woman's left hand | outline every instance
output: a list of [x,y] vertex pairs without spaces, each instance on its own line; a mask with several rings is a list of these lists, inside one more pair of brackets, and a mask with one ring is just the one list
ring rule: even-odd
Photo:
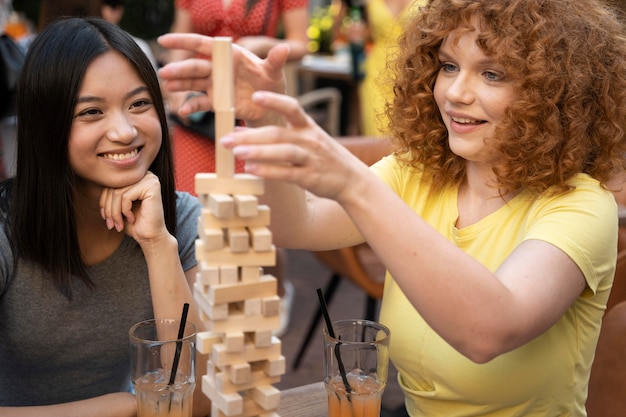
[[[279,92],[285,92],[286,86],[283,69],[289,54],[289,45],[282,43],[272,48],[265,59],[260,58],[250,51],[236,44],[232,44],[232,54],[235,95],[234,99],[235,111],[235,116],[251,125],[259,125],[274,122],[275,118],[259,107],[254,105],[250,98],[255,91],[264,90]],[[159,70],[159,75],[170,92],[185,91],[195,91],[207,93],[201,95],[197,95],[190,99],[180,106],[178,115],[187,116],[196,111],[214,110],[212,76],[212,52],[214,38],[197,34],[170,33],[159,37],[159,43],[166,48],[187,50],[207,58],[193,58],[168,64]]]
[[132,185],[118,189],[104,188],[101,194],[99,203],[102,216],[110,229],[114,228],[119,231],[123,230],[140,244],[162,237],[169,234],[165,225],[160,183],[158,178],[152,172],[147,172],[145,176],[138,182]]

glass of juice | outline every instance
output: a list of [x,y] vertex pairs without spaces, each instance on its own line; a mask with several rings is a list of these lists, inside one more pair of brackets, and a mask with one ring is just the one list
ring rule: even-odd
[[183,337],[179,338],[180,320],[174,319],[153,319],[134,324],[129,331],[131,368],[131,378],[137,401],[137,417],[192,417],[193,394],[195,387],[196,326],[189,322],[185,323]]
[[328,397],[328,417],[379,417],[381,406],[381,398],[386,385],[388,372],[390,330],[379,323],[367,320],[340,320],[332,323],[334,338],[326,327],[324,331],[324,351],[325,385]]

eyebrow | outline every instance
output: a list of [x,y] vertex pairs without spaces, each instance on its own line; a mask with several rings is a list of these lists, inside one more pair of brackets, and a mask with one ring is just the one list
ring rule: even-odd
[[[87,96],[82,96],[77,99],[77,104],[83,103],[98,102],[105,102],[104,98],[97,96],[85,95]],[[141,86],[132,90],[125,95],[123,98],[128,99],[134,96],[143,92],[148,91],[147,86]]]
[[[481,66],[492,65],[497,64],[497,61],[493,58],[488,56],[477,63]],[[440,61],[450,60],[454,61],[454,59],[448,54],[440,49],[439,48],[438,57]]]

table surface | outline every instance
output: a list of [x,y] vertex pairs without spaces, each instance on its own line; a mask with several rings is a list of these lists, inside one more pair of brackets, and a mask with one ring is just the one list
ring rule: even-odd
[[323,382],[319,382],[310,384],[284,390],[281,391],[281,399],[277,414],[282,417],[318,417],[327,416],[328,412],[327,401],[327,397]]

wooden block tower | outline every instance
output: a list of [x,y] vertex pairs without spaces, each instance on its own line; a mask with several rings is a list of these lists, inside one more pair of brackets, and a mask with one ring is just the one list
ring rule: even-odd
[[[258,203],[258,196],[264,193],[264,180],[256,176],[234,173],[234,159],[231,151],[224,148],[216,140],[216,173],[198,173],[195,178],[195,189],[204,207],[198,223],[199,239],[195,242],[199,269],[194,288],[194,297],[203,315],[208,321],[210,331],[197,334],[197,350],[209,356],[208,371],[201,381],[202,392],[212,400],[212,417],[234,416],[249,417],[253,416],[278,417],[276,411],[280,402],[280,391],[273,386],[285,372],[285,358],[281,353],[281,341],[271,333],[280,326],[279,305],[276,277],[263,274],[263,267],[275,265],[276,253],[269,227],[270,209]],[[216,139],[234,130],[234,91],[231,38],[217,37],[213,39],[213,85],[216,128]]]

